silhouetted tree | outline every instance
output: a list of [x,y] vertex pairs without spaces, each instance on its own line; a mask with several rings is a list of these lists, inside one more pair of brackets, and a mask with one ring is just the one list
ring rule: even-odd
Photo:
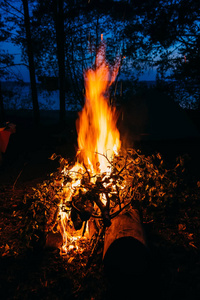
[[[96,50],[103,34],[107,47],[106,53],[108,61],[112,62],[117,55],[126,56],[120,74],[127,73],[137,76],[146,68],[155,67],[158,73],[158,78],[165,80],[167,78],[175,79],[177,83],[184,83],[184,88],[188,87],[188,92],[194,95],[199,95],[199,14],[199,4],[197,0],[187,0],[165,1],[159,0],[151,1],[147,0],[143,1],[136,0],[132,1],[96,0],[91,1],[79,0],[74,1],[58,0],[34,0],[31,9],[31,17],[30,28],[35,61],[36,75],[41,76],[57,77],[59,81],[60,95],[60,118],[64,121],[65,109],[65,94],[68,103],[71,95],[71,100],[82,105],[84,101],[83,94],[83,73],[95,60]],[[24,44],[23,26],[17,41]]]
[[[5,24],[6,28],[10,35],[10,42],[22,46],[22,50],[24,61],[28,61],[28,64],[24,63],[17,64],[20,65],[25,65],[28,67],[30,75],[31,91],[32,97],[33,111],[35,124],[39,124],[39,109],[36,84],[35,71],[33,47],[32,43],[31,34],[31,28],[29,12],[29,5],[28,0],[20,0],[16,1],[8,0],[4,0],[1,6],[2,11],[5,13]],[[11,67],[17,65],[13,62],[12,64],[7,65],[7,67]]]
[[60,122],[63,124],[65,120],[65,44],[64,23],[64,5],[63,0],[55,0],[55,22],[56,32],[57,52],[58,67],[59,73],[59,78],[58,76],[59,84],[59,89],[60,97],[59,95],[60,103]]
[[[43,77],[48,76],[55,76],[60,77],[58,65],[65,67],[65,92],[67,92],[67,102],[71,96],[72,101],[84,105],[83,92],[83,76],[84,70],[91,66],[95,60],[96,50],[101,39],[101,33],[106,40],[107,44],[107,58],[112,62],[116,56],[122,53],[122,40],[120,35],[122,23],[118,20],[114,22],[110,15],[111,9],[111,1],[104,1],[88,3],[82,0],[71,2],[67,1],[63,1],[64,11],[63,15],[64,21],[64,37],[60,38],[62,30],[58,30],[57,17],[58,1],[45,1],[38,1],[33,11],[33,16],[32,20],[34,45],[34,51],[36,56],[37,66],[36,71],[38,75]],[[65,57],[58,60],[61,53],[58,41],[64,43]],[[106,8],[109,3],[109,9]],[[62,16],[58,21],[62,20]],[[112,34],[115,36],[113,40]],[[62,64],[58,61],[63,61]]]
[[[0,51],[0,123],[5,121],[5,113],[3,99],[2,91],[1,86],[1,80],[10,77],[9,66],[13,65],[14,57],[4,50],[2,48]],[[10,38],[10,32],[3,21],[2,22],[2,17],[0,13],[0,43],[3,42],[4,42]]]
[[[125,38],[126,50],[127,55],[130,55],[134,58],[139,53],[141,63],[145,64],[149,67],[156,67],[158,74],[158,78],[162,80],[171,79],[176,81],[176,88],[179,84],[179,90],[185,90],[185,95],[188,94],[187,98],[196,97],[196,101],[200,103],[199,95],[200,87],[199,49],[200,31],[200,6],[198,0],[186,0],[166,1],[158,0],[152,1],[146,0],[144,1],[127,1],[126,5],[124,34]],[[118,1],[122,3],[125,1]]]
[[26,35],[26,41],[27,51],[29,66],[30,79],[32,96],[33,110],[34,116],[34,120],[36,125],[39,123],[40,117],[38,100],[37,91],[36,81],[35,70],[34,57],[32,44],[31,33],[30,24],[30,20],[28,4],[28,0],[22,0],[24,12],[24,20]]

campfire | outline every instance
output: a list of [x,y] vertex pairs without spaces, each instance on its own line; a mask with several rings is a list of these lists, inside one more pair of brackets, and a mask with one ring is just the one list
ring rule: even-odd
[[[145,246],[145,241],[141,227],[137,208],[139,204],[147,221],[151,221],[151,214],[152,210],[170,206],[173,201],[177,182],[177,174],[182,172],[183,160],[179,160],[174,168],[170,170],[166,169],[161,155],[157,153],[151,156],[145,156],[138,150],[131,148],[123,149],[120,139],[120,135],[117,125],[118,114],[115,106],[109,104],[109,89],[115,80],[121,62],[117,59],[113,67],[106,62],[105,45],[102,41],[96,57],[95,66],[85,71],[84,77],[85,81],[85,105],[80,113],[76,124],[78,136],[78,149],[75,159],[72,161],[55,154],[51,156],[51,160],[59,159],[60,166],[57,172],[51,174],[49,178],[37,187],[32,195],[26,195],[24,201],[27,205],[29,213],[28,214],[25,235],[27,246],[33,248],[42,240],[47,240],[52,234],[61,238],[61,242],[55,243],[60,250],[60,254],[68,257],[72,252],[82,253],[86,244],[90,244],[91,253],[95,253],[96,248],[100,241],[104,241],[103,258],[114,236],[117,240],[120,236],[115,234],[120,231],[135,238]],[[123,225],[123,230],[118,228],[118,223]]]
[[[85,83],[85,104],[76,123],[78,136],[78,148],[75,165],[71,166],[67,161],[62,159],[63,164],[61,184],[63,194],[61,198],[60,208],[58,213],[59,227],[63,237],[63,244],[61,248],[61,254],[67,254],[71,248],[78,248],[76,241],[89,236],[98,235],[100,229],[111,225],[111,219],[117,212],[122,210],[127,203],[127,194],[124,190],[127,183],[121,177],[126,162],[122,161],[119,156],[121,146],[120,135],[116,125],[117,121],[116,107],[109,105],[109,88],[115,80],[119,67],[119,61],[118,59],[112,67],[106,62],[105,53],[105,44],[102,42],[97,54],[95,63],[95,67],[87,70],[84,75]],[[126,193],[126,198],[122,195]]]

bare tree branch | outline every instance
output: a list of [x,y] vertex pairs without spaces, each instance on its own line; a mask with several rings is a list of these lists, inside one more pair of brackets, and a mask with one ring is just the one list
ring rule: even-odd
[[4,0],[5,3],[19,13],[24,16],[24,13],[23,12],[19,10],[8,2],[7,0]]

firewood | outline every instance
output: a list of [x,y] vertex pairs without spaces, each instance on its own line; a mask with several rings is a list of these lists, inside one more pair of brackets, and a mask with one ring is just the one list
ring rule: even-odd
[[130,296],[132,289],[137,289],[146,278],[148,271],[148,265],[149,253],[146,242],[144,231],[140,219],[138,210],[130,208],[122,212],[112,220],[111,226],[105,230],[105,235],[104,242],[103,259],[105,271],[112,288],[112,293],[116,293],[115,298],[120,299],[125,299]]
[[120,238],[128,237],[132,237],[140,242],[145,246],[146,246],[144,231],[141,223],[139,214],[138,210],[130,208],[129,209],[122,212],[119,215],[112,219],[112,222],[110,227],[106,229],[105,235],[104,248],[103,257],[104,257],[108,249],[112,243],[116,240]]

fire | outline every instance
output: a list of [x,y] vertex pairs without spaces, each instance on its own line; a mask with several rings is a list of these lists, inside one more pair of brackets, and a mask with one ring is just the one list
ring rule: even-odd
[[[79,117],[76,124],[78,136],[78,145],[79,149],[77,155],[77,162],[74,167],[69,170],[71,179],[72,177],[72,182],[67,186],[62,187],[67,190],[67,197],[69,201],[76,187],[80,185],[81,177],[86,168],[92,177],[94,174],[103,173],[107,173],[111,171],[108,168],[108,161],[112,161],[113,157],[121,147],[120,135],[116,125],[117,121],[117,117],[116,108],[109,105],[109,88],[114,81],[117,75],[119,67],[119,62],[118,60],[112,68],[106,61],[105,54],[105,44],[102,42],[96,57],[95,67],[87,70],[84,75],[85,85],[85,104],[82,111],[79,113]],[[69,213],[61,212],[60,217],[61,220],[60,225],[61,231],[63,235],[63,245],[61,251],[67,253],[67,242],[79,238],[71,233],[66,228],[70,228],[69,224]],[[76,179],[73,180],[73,172],[76,172]],[[77,177],[77,173],[80,174],[80,181]],[[104,202],[103,196],[102,194],[102,202]],[[82,236],[80,232],[79,239]]]
[[117,118],[115,107],[111,107],[109,104],[109,88],[115,79],[119,68],[119,63],[115,64],[112,70],[106,62],[105,55],[105,47],[103,43],[97,55],[96,62],[96,68],[87,70],[85,73],[85,86],[86,90],[85,97],[85,105],[82,111],[79,115],[79,118],[77,122],[78,142],[79,150],[81,151],[80,155],[85,165],[90,166],[91,170],[96,172],[100,169],[101,173],[107,171],[107,160],[102,154],[106,155],[110,159],[112,159],[113,154],[119,150],[121,145],[119,132],[116,126]]

